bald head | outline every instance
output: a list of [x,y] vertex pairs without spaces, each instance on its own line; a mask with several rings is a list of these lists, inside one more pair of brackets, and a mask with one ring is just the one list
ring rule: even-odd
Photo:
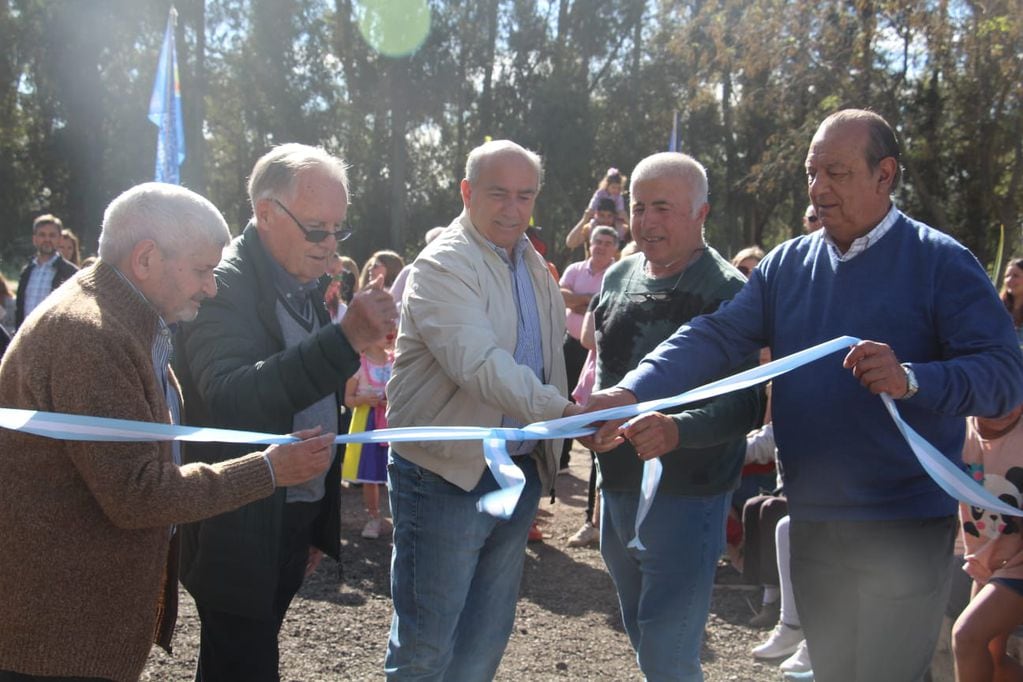
[[832,114],[820,124],[814,139],[833,127],[845,127],[849,130],[854,130],[865,136],[864,150],[864,158],[870,170],[875,170],[883,158],[890,157],[897,162],[889,191],[896,190],[901,181],[901,152],[895,132],[883,117],[872,111],[860,109],[845,109]]

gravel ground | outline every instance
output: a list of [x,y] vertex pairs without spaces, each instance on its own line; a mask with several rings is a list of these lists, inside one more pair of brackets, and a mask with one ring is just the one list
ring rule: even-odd
[[[615,591],[596,548],[568,548],[567,541],[582,522],[589,468],[589,453],[575,449],[569,473],[558,477],[556,504],[542,502],[539,520],[546,540],[528,546],[515,626],[496,679],[500,680],[642,680],[634,656],[620,622]],[[344,582],[339,582],[337,564],[329,559],[308,579],[290,609],[281,634],[281,678],[290,681],[366,680],[382,679],[382,662],[390,623],[389,576],[390,543],[386,540],[364,540],[359,536],[364,520],[359,490],[345,490],[343,496]],[[760,598],[757,591],[739,584],[737,572],[723,563],[719,568],[702,656],[703,668],[707,682],[780,680],[776,666],[755,662],[748,652],[767,635],[746,624]],[[183,590],[173,656],[155,648],[141,679],[161,682],[192,679],[200,626],[190,597]]]

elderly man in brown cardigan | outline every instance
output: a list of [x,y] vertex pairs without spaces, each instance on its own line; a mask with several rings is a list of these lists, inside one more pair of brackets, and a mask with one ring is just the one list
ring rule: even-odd
[[[333,435],[313,429],[295,434],[302,440],[216,464],[182,464],[175,443],[61,441],[0,429],[0,539],[0,681],[72,678],[138,679],[153,641],[168,649],[176,612],[178,525],[218,514],[272,494],[276,487],[301,483],[328,469]],[[52,295],[27,318],[0,366],[0,406],[168,423],[180,413],[177,383],[168,365],[170,350],[169,324],[194,318],[202,299],[216,295],[213,271],[230,236],[224,219],[209,201],[181,187],[151,183],[134,187],[115,199],[105,212],[97,262]]]

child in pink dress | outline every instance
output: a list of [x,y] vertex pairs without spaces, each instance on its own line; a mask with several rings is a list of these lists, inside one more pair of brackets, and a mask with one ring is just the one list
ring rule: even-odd
[[[973,579],[972,600],[954,624],[953,637],[956,677],[959,682],[978,680],[1023,680],[1023,667],[1006,653],[1007,638],[1023,621],[1023,518],[999,514],[965,504],[959,504],[966,563],[964,569]],[[972,476],[999,499],[1015,507],[1023,507],[1023,404],[1005,416],[996,419],[969,417],[963,460]]]
[[[389,334],[384,342],[369,347],[362,355],[359,371],[347,381],[345,391],[345,405],[353,410],[361,406],[369,406],[369,414],[362,430],[368,431],[386,428],[386,398],[385,389],[392,372],[394,334]],[[361,448],[355,475],[344,475],[344,480],[361,483],[364,503],[369,518],[361,534],[363,538],[377,539],[386,528],[380,512],[380,493],[387,480],[387,443],[364,443]],[[352,451],[346,448],[346,457]],[[355,421],[353,417],[353,432],[355,432]]]

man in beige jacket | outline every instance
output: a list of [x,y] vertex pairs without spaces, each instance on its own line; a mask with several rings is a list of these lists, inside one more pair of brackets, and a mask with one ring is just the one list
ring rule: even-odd
[[[460,188],[465,210],[413,263],[404,295],[393,378],[388,385],[390,426],[449,426],[512,427],[578,412],[566,397],[566,376],[561,346],[565,331],[564,303],[557,284],[525,236],[542,177],[540,157],[510,141],[492,141],[471,151]],[[528,531],[543,492],[552,493],[561,440],[508,442],[508,454],[525,475],[526,486],[511,518],[503,521],[476,510],[477,499],[498,487],[485,462],[480,441],[394,443],[389,464],[390,501],[394,522],[392,577],[393,620],[385,665],[388,679],[492,680],[511,632]]]

